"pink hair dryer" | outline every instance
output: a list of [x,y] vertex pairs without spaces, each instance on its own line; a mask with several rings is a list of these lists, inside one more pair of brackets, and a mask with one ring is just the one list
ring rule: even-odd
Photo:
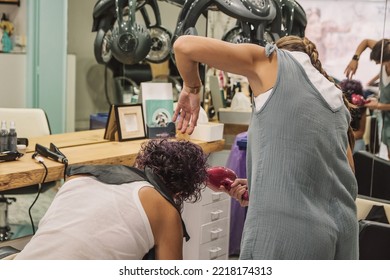
[[351,93],[351,103],[358,106],[363,106],[370,101],[367,101],[369,100],[364,99],[364,97],[358,94],[353,93],[352,95]]
[[[217,192],[221,192],[220,188],[221,184],[228,192],[231,188],[231,185],[237,177],[236,173],[232,170],[228,168],[221,166],[216,166],[214,167],[210,167],[207,171],[208,175],[208,179],[206,185],[212,190]],[[242,196],[243,201],[244,200],[249,200],[249,196],[247,190]]]

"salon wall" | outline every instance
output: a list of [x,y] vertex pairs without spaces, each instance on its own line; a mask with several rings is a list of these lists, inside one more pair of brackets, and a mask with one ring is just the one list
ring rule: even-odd
[[[93,51],[93,45],[96,33],[91,32],[92,26],[92,16],[93,8],[97,0],[68,0],[68,53],[75,53],[77,58],[76,65],[76,130],[83,130],[89,128],[89,119],[91,114],[108,111],[108,104],[105,97],[104,90],[104,66],[97,64]],[[177,19],[181,8],[163,1],[158,1],[163,26],[173,33],[175,29]],[[197,29],[200,35],[205,35],[205,21],[202,16],[197,23]],[[142,20],[136,21],[142,23]]]
[[[14,33],[11,37],[15,44],[11,53],[1,53],[1,59],[0,84],[2,85],[0,97],[2,107],[39,107],[45,110],[49,118],[53,133],[65,132],[66,126],[66,98],[67,94],[66,77],[66,33],[65,24],[66,2],[62,0],[37,0],[33,1],[21,1],[20,6],[1,3],[0,12],[5,13],[14,26]],[[16,45],[27,43],[26,48],[21,48]],[[28,32],[28,41],[24,39]]]
[[14,33],[12,38],[13,40],[17,40],[21,39],[25,40],[26,35],[27,31],[26,19],[27,15],[26,8],[26,1],[21,0],[19,6],[10,4],[1,4],[0,7],[0,13],[1,15],[5,14],[14,25]]
[[[26,77],[25,78],[26,68],[26,58],[23,54],[25,50],[15,46],[12,54],[4,53],[0,53],[0,65],[7,65],[7,67],[0,67],[0,82],[1,88],[0,93],[1,107],[22,107],[26,106],[26,93],[25,95],[26,87],[25,83]],[[23,38],[25,43],[26,33],[26,5],[25,1],[21,1],[20,6],[9,4],[0,4],[0,15],[1,17],[4,13],[14,25],[14,32],[11,37],[11,40],[17,41],[15,39],[20,40]],[[0,42],[0,49],[2,49],[2,45]],[[0,36],[1,38],[2,31],[0,31]],[[14,80],[14,83],[9,81]]]
[[[95,64],[93,52],[93,45],[95,34],[91,32],[92,26],[92,13],[96,0],[85,0],[81,1],[75,0],[68,0],[68,53],[72,53],[76,54],[76,92],[75,115],[76,122],[75,126],[77,130],[88,128],[89,115],[98,112],[106,110],[102,102],[99,102],[100,99],[104,101],[104,95],[98,96],[98,93],[94,94],[90,93],[87,86],[86,79],[87,73],[90,67]],[[93,81],[95,83],[101,83],[102,77],[96,76]]]
[[[337,79],[344,79],[344,69],[350,61],[358,45],[362,40],[367,38],[377,40],[384,37],[390,37],[390,28],[384,31],[385,9],[385,0],[298,0],[299,4],[303,7],[307,15],[308,22],[305,34],[309,39],[315,43],[319,51],[319,57],[325,70],[331,75]],[[220,12],[209,12],[209,18],[208,33],[210,37],[220,38],[235,25],[235,20],[227,16]],[[379,70],[379,66],[369,60],[370,51],[366,50],[363,54],[359,62],[359,67],[355,77],[364,84],[370,80]]]
[[[384,30],[385,10],[385,0],[299,0],[299,2],[306,12],[307,16],[308,22],[305,34],[309,39],[315,43],[319,51],[319,57],[325,70],[331,75],[340,80],[345,78],[344,72],[345,68],[350,61],[359,43],[366,38],[378,40],[384,37],[390,37],[390,29]],[[370,51],[366,50],[361,57],[359,61],[359,68],[354,78],[360,80],[364,85],[379,72],[379,65],[375,65],[369,58]]]

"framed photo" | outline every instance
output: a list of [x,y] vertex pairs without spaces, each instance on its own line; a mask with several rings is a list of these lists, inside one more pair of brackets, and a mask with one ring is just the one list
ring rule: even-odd
[[118,133],[118,140],[121,141],[146,138],[146,135],[144,119],[142,105],[140,104],[132,104],[128,105],[115,105],[114,110],[115,108],[115,116],[117,125]]
[[135,139],[139,139],[146,138],[144,119],[142,105],[140,104],[132,104],[128,105],[112,105],[110,109],[107,122],[105,131],[104,138],[111,141],[123,141]]

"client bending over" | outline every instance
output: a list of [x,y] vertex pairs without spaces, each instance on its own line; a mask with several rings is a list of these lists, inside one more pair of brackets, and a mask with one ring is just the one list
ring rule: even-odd
[[197,202],[207,176],[207,157],[199,146],[187,141],[176,141],[155,139],[144,143],[136,159],[135,167],[115,165],[70,166],[67,173],[69,177],[60,189],[46,213],[39,223],[38,230],[31,240],[14,259],[141,259],[154,247],[155,259],[182,259],[183,236],[188,237],[180,213],[184,201]]

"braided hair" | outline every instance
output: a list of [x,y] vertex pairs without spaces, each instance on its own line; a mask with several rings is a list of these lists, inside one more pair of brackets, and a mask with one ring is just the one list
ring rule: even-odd
[[[302,38],[297,36],[286,36],[281,38],[276,42],[276,46],[280,49],[284,49],[290,51],[298,51],[306,53],[310,57],[311,63],[323,76],[333,83],[334,83],[335,87],[340,88],[339,86],[331,76],[329,76],[323,68],[320,60],[319,59],[319,54],[315,44],[306,37]],[[349,125],[347,133],[349,142],[352,150],[354,146],[354,136],[353,131],[351,126]],[[344,93],[343,96],[344,104],[350,112],[353,105],[348,101]]]
[[[364,95],[363,91],[363,87],[361,82],[357,80],[351,79],[343,79],[339,84],[339,85],[349,102],[352,102],[352,96],[353,94],[357,94],[362,96]],[[363,115],[366,111],[366,107],[351,106],[350,110],[352,119],[351,124],[352,129],[355,131],[359,130],[360,126],[360,121]]]

